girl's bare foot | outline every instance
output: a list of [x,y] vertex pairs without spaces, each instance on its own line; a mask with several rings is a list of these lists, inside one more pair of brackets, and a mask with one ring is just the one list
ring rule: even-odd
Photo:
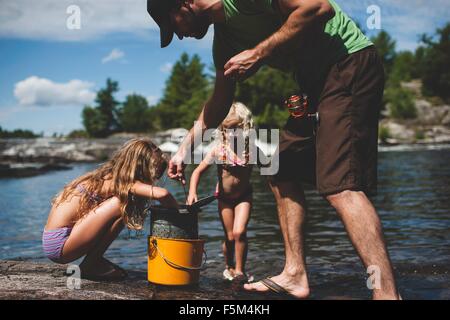
[[[289,295],[298,299],[304,299],[308,297],[310,292],[306,277],[306,275],[300,277],[300,279],[295,278],[282,274],[274,277],[268,278],[273,282],[280,287],[286,291]],[[266,285],[261,281],[257,282],[244,285],[244,289],[250,292],[266,293],[271,292],[275,292]]]
[[235,273],[234,269],[230,267],[226,267],[226,268],[223,273],[223,278],[226,280],[232,281],[235,277]]
[[254,281],[254,279],[253,275],[250,274],[245,272],[241,272],[235,271],[234,281],[235,280],[236,280],[242,283],[249,283]]
[[107,259],[103,257],[99,259],[94,261],[85,259],[80,265],[81,274],[82,278],[93,280],[102,281],[109,281],[120,280],[124,279],[127,275],[126,271],[116,265]]

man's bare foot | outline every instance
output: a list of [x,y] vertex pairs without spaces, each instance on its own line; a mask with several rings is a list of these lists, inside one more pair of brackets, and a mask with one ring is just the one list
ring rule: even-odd
[[[288,276],[282,274],[269,278],[279,286],[283,288],[288,294],[298,299],[303,299],[308,297],[310,292],[308,284],[305,275],[303,280],[298,280]],[[267,293],[273,291],[267,286],[260,281],[255,283],[245,284],[244,289],[250,292]]]
[[102,257],[100,259],[93,261],[89,259],[85,259],[80,265],[81,274],[82,278],[90,279],[103,280],[119,280],[125,278],[127,275],[126,271],[114,264],[106,258]]
[[403,300],[400,294],[390,294],[376,293],[374,290],[372,298],[374,300]]

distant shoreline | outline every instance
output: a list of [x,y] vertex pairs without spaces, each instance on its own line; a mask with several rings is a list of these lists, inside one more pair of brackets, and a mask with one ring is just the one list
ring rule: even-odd
[[[140,137],[146,137],[143,135],[127,135],[125,136],[114,136],[107,138],[96,138],[92,139],[80,138],[71,139],[63,138],[33,138],[29,139],[17,138],[8,138],[0,139],[0,164],[34,163],[49,164],[61,164],[101,162],[107,160],[113,153],[116,150],[131,138]],[[383,142],[379,141],[379,152],[402,151],[441,150],[450,149],[450,141],[429,141],[409,142],[393,141]],[[147,135],[165,152],[170,153],[176,151],[177,147],[182,138],[171,139],[171,137],[166,135]],[[270,149],[275,150],[275,145],[268,145]]]
[[413,143],[391,144],[378,144],[378,152],[389,152],[410,151],[418,151],[441,150],[445,150],[450,149],[450,142],[446,142],[442,143]]

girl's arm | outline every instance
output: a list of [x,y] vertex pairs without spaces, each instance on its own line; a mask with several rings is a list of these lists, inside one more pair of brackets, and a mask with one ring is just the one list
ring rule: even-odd
[[170,208],[180,208],[176,200],[168,190],[164,188],[154,186],[137,181],[133,185],[130,190],[133,194],[144,197],[157,200],[165,207]]
[[186,204],[190,205],[197,201],[198,199],[197,193],[197,189],[201,175],[206,171],[213,162],[216,153],[215,152],[215,146],[205,157],[193,172],[190,178],[189,194],[187,199]]

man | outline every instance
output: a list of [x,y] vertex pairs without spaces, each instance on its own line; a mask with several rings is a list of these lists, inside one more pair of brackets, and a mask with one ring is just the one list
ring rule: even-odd
[[168,174],[170,178],[184,180],[184,159],[196,139],[205,129],[217,127],[226,116],[233,101],[236,83],[252,75],[264,64],[284,70],[294,71],[301,90],[309,95],[311,106],[320,113],[320,121],[316,126],[311,120],[290,117],[281,135],[279,148],[280,156],[279,172],[269,180],[277,202],[280,225],[284,239],[286,258],[285,267],[280,275],[243,286],[246,290],[258,292],[272,291],[286,293],[298,298],[306,298],[310,293],[304,258],[302,232],[306,208],[302,182],[314,182],[319,192],[337,211],[357,252],[366,268],[370,267],[380,271],[381,286],[373,290],[373,299],[399,299],[392,268],[384,241],[379,218],[367,195],[376,189],[378,119],[384,84],[382,65],[372,44],[338,6],[334,0],[148,0],[148,11],[161,29],[161,47],[167,46],[175,33],[180,40],[186,37],[203,38],[210,25],[214,25],[213,57],[216,68],[216,78],[213,94],[206,103],[195,124],[169,164]]

